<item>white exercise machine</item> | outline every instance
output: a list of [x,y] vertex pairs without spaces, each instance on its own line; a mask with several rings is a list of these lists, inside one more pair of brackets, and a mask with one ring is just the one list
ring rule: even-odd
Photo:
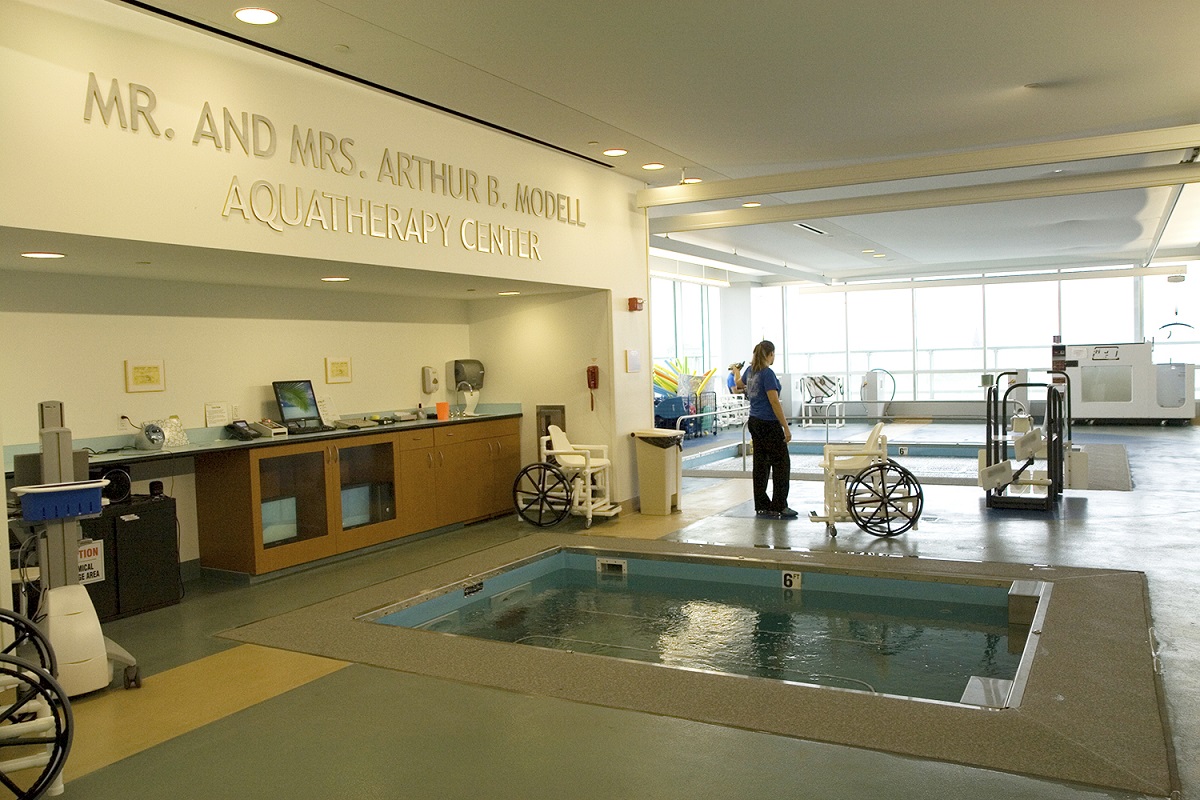
[[[13,493],[22,499],[23,515],[22,527],[36,538],[40,581],[42,590],[36,620],[44,631],[58,659],[58,681],[71,697],[105,688],[110,684],[116,667],[122,667],[125,688],[141,687],[141,679],[136,660],[125,650],[104,636],[87,588],[79,583],[79,545],[82,537],[78,517],[99,514],[99,497],[104,481],[76,480],[71,431],[64,426],[63,404],[58,401],[39,402],[39,434],[41,449],[41,485],[13,487]],[[94,492],[95,505],[79,506],[89,502]],[[36,514],[23,509],[36,509]]]

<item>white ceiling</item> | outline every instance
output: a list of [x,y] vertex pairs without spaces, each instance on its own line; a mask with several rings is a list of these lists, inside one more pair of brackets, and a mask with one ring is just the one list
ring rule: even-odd
[[[658,244],[760,267],[759,280],[840,280],[1141,263],[1153,256],[1187,259],[1200,255],[1200,199],[1181,182],[1200,180],[1200,169],[1172,167],[1193,159],[1200,126],[1168,136],[1144,133],[1200,124],[1200,84],[1191,47],[1200,39],[1200,15],[1193,0],[1131,4],[1126,0],[1006,0],[999,2],[852,0],[773,0],[735,5],[715,0],[609,0],[527,0],[505,3],[350,0],[269,0],[281,22],[256,28],[234,20],[235,0],[159,0],[140,4],[444,108],[595,161],[659,188],[676,186],[684,174],[705,181],[676,194],[681,204],[654,206],[655,192],[643,193]],[[728,196],[704,200],[697,187],[713,192],[733,180]],[[878,183],[883,173],[925,176]],[[624,147],[630,154],[610,159],[601,150]],[[650,160],[667,165],[656,173],[640,168]],[[740,208],[749,198],[764,204],[757,210]]]

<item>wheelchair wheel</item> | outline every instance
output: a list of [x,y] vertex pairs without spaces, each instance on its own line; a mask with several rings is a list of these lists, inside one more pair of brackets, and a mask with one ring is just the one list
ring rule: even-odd
[[[0,704],[0,797],[12,796],[21,800],[33,800],[40,797],[49,789],[61,772],[70,749],[74,731],[73,717],[66,693],[48,672],[23,659],[0,654],[0,685],[4,702]],[[14,779],[10,773],[19,775],[20,780]]]
[[0,625],[7,625],[13,628],[12,642],[0,651],[0,655],[16,656],[33,663],[52,675],[57,677],[57,667],[55,655],[46,636],[31,620],[17,612],[0,607]]
[[538,527],[550,527],[560,522],[570,513],[571,501],[571,484],[559,468],[549,463],[535,463],[521,470],[513,484],[513,498],[517,513],[522,519]]
[[870,466],[848,480],[847,492],[848,511],[857,525],[865,531],[881,537],[890,537],[906,532],[915,526],[923,508],[923,491],[917,478],[909,471],[891,459],[886,462]]

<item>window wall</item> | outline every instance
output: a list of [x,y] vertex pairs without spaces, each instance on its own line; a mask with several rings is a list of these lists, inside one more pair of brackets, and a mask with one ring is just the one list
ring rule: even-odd
[[1060,284],[1061,300],[1061,332],[1065,343],[1118,343],[1135,341],[1135,277],[1122,277],[1105,279],[1064,281]]
[[1166,276],[1016,280],[939,285],[913,281],[910,287],[835,291],[797,286],[752,288],[750,337],[771,339],[782,352],[776,371],[798,374],[830,374],[844,379],[850,399],[857,399],[856,387],[867,370],[884,370],[892,377],[896,400],[981,400],[981,374],[1016,369],[1047,369],[1054,336],[1068,343],[1098,343],[1155,340],[1155,361],[1200,362],[1200,277],[1169,283]]
[[980,285],[925,287],[913,289],[913,347],[915,370],[913,378],[914,398],[922,400],[941,398],[968,398],[979,394],[979,375],[985,371],[984,332],[984,287]]
[[712,366],[710,362],[714,356],[714,342],[719,341],[720,297],[718,288],[695,283],[652,277],[650,283],[651,345],[654,361],[659,362],[671,359],[687,359],[689,368],[695,373],[702,373]]
[[[803,374],[825,374],[844,375],[848,370],[847,358],[846,297],[845,293],[825,293],[801,294],[796,287],[785,287],[782,300],[787,309],[787,334],[777,346],[784,348],[784,361],[790,371]],[[772,291],[764,288],[763,293]]]
[[[1060,333],[1059,310],[1059,283],[1055,281],[999,283],[984,286],[986,370],[996,372],[1015,369],[1045,369],[1049,364],[1049,352],[1054,336]],[[1127,300],[1132,305],[1132,296]]]
[[1170,282],[1166,276],[1155,276],[1142,279],[1142,335],[1155,341],[1155,360],[1160,363],[1185,363],[1200,364],[1200,276],[1189,276],[1185,282]]

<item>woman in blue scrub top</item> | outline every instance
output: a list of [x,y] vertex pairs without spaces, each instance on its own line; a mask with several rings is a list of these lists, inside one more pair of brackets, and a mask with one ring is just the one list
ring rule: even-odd
[[[797,512],[788,507],[787,500],[790,483],[790,455],[787,448],[792,435],[778,396],[783,387],[771,367],[775,358],[775,347],[772,342],[765,340],[755,346],[751,364],[737,382],[737,388],[743,389],[750,405],[748,426],[753,442],[753,487],[756,515],[761,517],[790,519],[798,516]],[[772,484],[774,496],[767,496],[768,483]]]

